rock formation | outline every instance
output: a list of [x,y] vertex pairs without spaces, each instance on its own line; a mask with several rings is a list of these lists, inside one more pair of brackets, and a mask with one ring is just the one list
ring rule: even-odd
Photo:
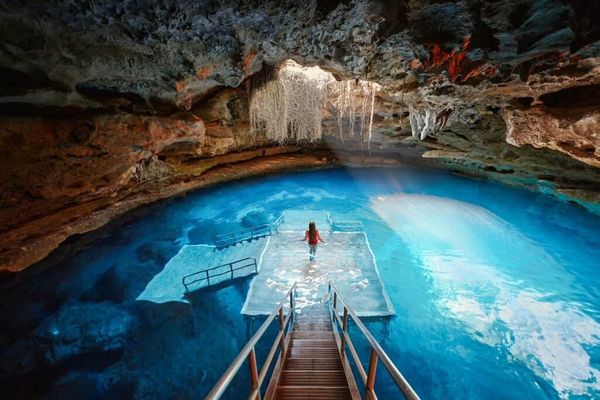
[[[577,0],[468,0],[443,2],[431,0],[248,1],[184,0],[144,1],[7,1],[0,8],[0,270],[20,270],[44,257],[68,237],[94,229],[134,207],[218,181],[277,169],[345,162],[374,163],[417,162],[506,183],[534,188],[581,204],[599,213],[600,191],[600,3]],[[283,147],[250,129],[249,92],[287,59],[331,72],[338,79],[360,79],[382,85],[376,96],[370,147],[359,137],[340,138],[339,116],[331,106],[323,109],[323,139],[319,147],[290,144]]]

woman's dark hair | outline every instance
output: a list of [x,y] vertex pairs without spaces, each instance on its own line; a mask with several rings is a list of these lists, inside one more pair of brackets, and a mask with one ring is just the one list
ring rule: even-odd
[[309,230],[308,228],[309,236],[309,240],[313,242],[316,241],[316,225],[314,221],[310,221],[312,222],[309,222]]

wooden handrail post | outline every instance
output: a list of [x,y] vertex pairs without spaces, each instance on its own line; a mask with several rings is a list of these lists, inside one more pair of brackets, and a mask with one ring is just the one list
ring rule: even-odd
[[207,286],[210,286],[210,281],[209,272],[210,271],[206,270],[206,276],[207,282]]
[[230,263],[229,265],[230,267],[231,277],[232,281],[234,278],[233,267],[233,263]]
[[344,354],[345,350],[346,340],[347,330],[348,314],[348,310],[347,306],[344,306],[343,320],[341,340],[340,349],[340,353],[343,359]]
[[[257,389],[258,385],[258,371],[256,358],[255,349],[253,346],[248,357],[251,377],[252,389]],[[260,390],[258,390],[257,396],[258,400],[260,400]]]
[[366,384],[365,385],[365,399],[374,399],[374,385],[375,381],[378,358],[377,353],[374,348],[371,348],[370,357],[369,367]]
[[338,292],[334,291],[333,304],[333,308],[334,312],[336,312],[337,306],[337,293]]

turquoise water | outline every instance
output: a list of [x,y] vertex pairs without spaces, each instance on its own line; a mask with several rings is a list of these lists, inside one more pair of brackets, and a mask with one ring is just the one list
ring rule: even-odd
[[[367,325],[423,399],[513,399],[600,398],[600,218],[582,209],[542,195],[435,171],[415,169],[341,169],[271,176],[222,185],[147,208],[125,223],[116,223],[98,233],[75,240],[41,264],[16,277],[2,277],[0,323],[6,328],[0,338],[4,350],[0,357],[0,384],[13,398],[198,398],[207,393],[262,320],[239,315],[249,287],[249,281],[195,296],[191,305],[176,303],[158,304],[134,301],[149,281],[184,244],[211,243],[212,235],[275,220],[285,209],[308,209],[333,211],[363,222],[384,283],[396,311],[392,318],[368,320]],[[383,369],[379,370],[376,388],[380,399],[399,398]],[[229,398],[236,399],[247,389],[248,377],[245,372],[236,380]],[[367,350],[356,335],[361,357],[368,358]],[[264,346],[259,349],[259,359],[265,354]]]

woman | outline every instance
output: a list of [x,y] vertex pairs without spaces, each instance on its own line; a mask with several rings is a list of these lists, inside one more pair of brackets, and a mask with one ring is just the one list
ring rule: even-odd
[[308,230],[305,232],[305,236],[303,240],[304,241],[308,240],[310,250],[309,254],[310,254],[309,260],[314,262],[315,258],[317,245],[319,241],[325,243],[325,242],[321,237],[318,230],[317,231],[315,222],[311,221],[309,224]]

